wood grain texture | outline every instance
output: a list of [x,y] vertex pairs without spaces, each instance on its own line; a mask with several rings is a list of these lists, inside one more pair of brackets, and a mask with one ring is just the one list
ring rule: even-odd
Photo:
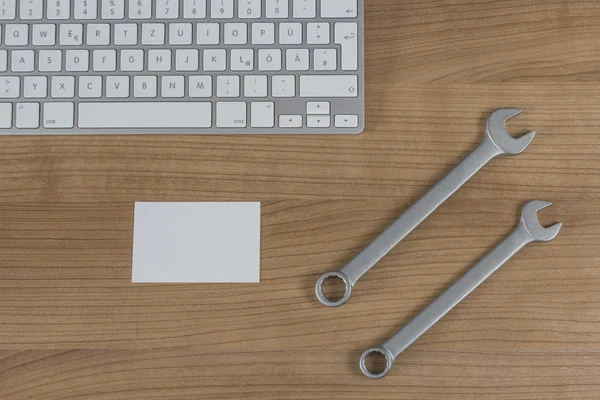
[[[428,0],[366,0],[367,131],[353,137],[196,137],[188,136],[52,137],[0,137],[0,400],[119,399],[362,399],[600,399],[600,3],[596,1]],[[134,201],[261,200],[262,204],[261,284],[257,285],[131,285],[132,206]],[[539,130],[533,145],[521,156],[494,160],[360,281],[348,305],[327,310],[314,299],[313,286],[319,274],[344,264],[480,142],[487,113],[502,106],[520,106],[527,111],[511,123],[511,131]],[[374,382],[362,377],[356,363],[362,351],[388,338],[515,227],[522,204],[537,197],[556,203],[541,215],[544,222],[564,221],[565,228],[553,243],[530,245],[402,355],[387,378]]]

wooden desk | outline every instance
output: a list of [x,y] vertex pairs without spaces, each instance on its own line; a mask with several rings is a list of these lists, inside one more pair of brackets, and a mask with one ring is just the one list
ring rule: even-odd
[[[360,399],[597,399],[600,392],[600,1],[488,0],[366,0],[367,131],[355,137],[164,137],[0,137],[0,349],[0,399],[112,399]],[[135,200],[162,201],[263,200],[262,279],[261,285],[131,285],[132,206]],[[342,265],[480,142],[488,112],[504,106],[522,106],[527,112],[510,124],[513,131],[536,129],[540,132],[531,147],[519,157],[496,159],[361,280],[347,306],[329,310],[316,302],[312,288],[320,273]],[[400,357],[389,376],[377,382],[363,378],[356,364],[363,350],[388,338],[514,228],[522,205],[529,199],[549,199],[556,204],[542,215],[543,222],[565,221],[563,231],[553,243],[530,245]]]

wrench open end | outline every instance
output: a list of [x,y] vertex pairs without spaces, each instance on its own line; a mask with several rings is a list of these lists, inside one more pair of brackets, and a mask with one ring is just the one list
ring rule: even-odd
[[506,129],[505,123],[510,119],[522,113],[524,110],[517,108],[505,108],[494,111],[489,117],[487,121],[487,127],[486,131],[488,137],[503,154],[514,155],[519,154],[527,148],[533,139],[536,133],[534,130],[515,139]]
[[[365,351],[362,355],[360,359],[360,368],[364,375],[372,379],[378,379],[382,378],[387,375],[392,366],[394,359],[393,355],[387,350],[383,348],[372,348]],[[374,372],[370,371],[367,365],[367,358],[371,355],[377,353],[381,354],[385,357],[386,363],[385,368],[380,372]]]
[[[351,294],[353,284],[348,276],[344,273],[340,271],[334,271],[323,274],[317,281],[315,289],[318,300],[323,304],[329,307],[337,307],[342,305],[347,302]],[[340,279],[344,282],[345,286],[345,292],[342,298],[338,300],[332,300],[326,296],[323,292],[323,285],[325,280],[332,277]]]
[[522,211],[521,218],[521,222],[529,233],[533,239],[533,241],[540,242],[545,242],[553,240],[558,234],[562,226],[562,223],[558,223],[546,228],[541,225],[537,216],[537,212],[552,205],[551,202],[540,200],[534,200],[525,205]]

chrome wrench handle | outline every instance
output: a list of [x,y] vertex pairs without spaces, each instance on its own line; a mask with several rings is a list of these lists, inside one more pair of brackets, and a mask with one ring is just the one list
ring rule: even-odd
[[[430,190],[408,209],[382,233],[353,259],[341,269],[323,274],[317,282],[315,290],[318,300],[326,306],[335,307],[344,304],[349,298],[356,282],[384,256],[411,232],[484,166],[491,160],[500,155],[512,155],[521,153],[531,142],[536,132],[531,132],[521,137],[515,139],[505,130],[505,121],[523,112],[519,109],[501,109],[495,111],[489,118],[487,124],[486,135],[482,143],[460,163],[444,178],[433,186]],[[345,284],[345,292],[342,298],[336,301],[329,299],[323,292],[323,284],[326,278],[335,277],[342,279]]]
[[[507,238],[481,260],[456,282],[390,339],[378,348],[373,348],[364,352],[360,360],[360,367],[363,374],[370,378],[376,379],[381,378],[389,372],[395,359],[409,346],[421,336],[474,290],[503,265],[521,249],[529,243],[550,241],[557,235],[563,223],[556,224],[546,229],[538,223],[536,212],[547,207],[552,203],[537,200],[529,203],[524,207],[519,225]],[[386,367],[381,373],[374,373],[369,370],[366,364],[367,357],[373,353],[382,353],[386,359]]]

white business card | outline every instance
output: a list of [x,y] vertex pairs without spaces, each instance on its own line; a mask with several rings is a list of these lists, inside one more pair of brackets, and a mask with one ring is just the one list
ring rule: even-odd
[[260,279],[260,203],[256,202],[136,202],[134,216],[132,282],[141,283],[258,283]]

